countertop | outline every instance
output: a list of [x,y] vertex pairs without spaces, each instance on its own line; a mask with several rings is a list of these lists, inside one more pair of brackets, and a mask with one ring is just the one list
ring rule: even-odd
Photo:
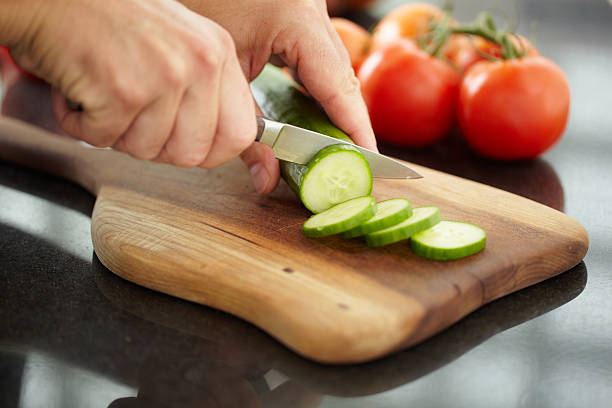
[[[518,2],[523,31],[528,33],[529,21],[538,21],[537,48],[560,65],[569,79],[572,95],[570,122],[562,140],[538,160],[509,164],[487,161],[472,154],[457,134],[430,148],[412,151],[381,144],[384,153],[508,190],[561,210],[582,223],[589,233],[590,249],[583,262],[558,276],[484,306],[445,331],[412,348],[367,364],[335,367],[316,364],[299,357],[256,328],[230,315],[144,289],[115,276],[97,260],[90,241],[90,216],[95,198],[74,184],[0,160],[0,406],[29,408],[158,407],[515,407],[609,407],[612,399],[612,116],[609,112],[612,101],[612,7],[604,1],[535,0]],[[2,113],[57,131],[50,111],[48,86],[22,77],[4,95]],[[490,1],[456,1],[456,16],[465,22]],[[396,3],[379,1],[367,14],[350,16],[362,22],[373,21]]]

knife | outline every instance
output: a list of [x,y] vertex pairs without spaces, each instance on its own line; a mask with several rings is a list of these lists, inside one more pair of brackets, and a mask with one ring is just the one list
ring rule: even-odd
[[365,148],[319,133],[291,125],[278,122],[257,116],[257,135],[255,140],[270,146],[273,150],[276,158],[300,164],[306,164],[319,151],[328,145],[341,144],[347,144],[359,151],[369,163],[373,177],[406,179],[421,178],[422,176],[404,164],[388,157]]

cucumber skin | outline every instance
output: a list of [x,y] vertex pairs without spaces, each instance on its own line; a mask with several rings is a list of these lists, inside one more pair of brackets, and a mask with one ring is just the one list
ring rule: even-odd
[[[253,95],[263,114],[271,119],[317,132],[348,142],[353,143],[349,136],[334,125],[329,119],[322,108],[311,98],[304,93],[296,82],[290,78],[280,69],[267,63],[261,73],[250,84]],[[300,199],[300,187],[302,179],[309,169],[308,164],[304,165],[280,160],[280,175]]]

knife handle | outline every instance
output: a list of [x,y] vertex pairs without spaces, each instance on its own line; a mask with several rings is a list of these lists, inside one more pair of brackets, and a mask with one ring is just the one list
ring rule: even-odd
[[257,133],[255,141],[263,143],[273,148],[273,146],[284,125],[283,123],[278,122],[265,118],[261,116],[256,116],[257,126]]

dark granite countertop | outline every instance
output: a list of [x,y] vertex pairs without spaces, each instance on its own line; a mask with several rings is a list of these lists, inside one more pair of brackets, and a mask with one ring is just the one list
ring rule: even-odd
[[[89,233],[90,216],[95,198],[74,184],[0,160],[0,407],[92,408],[97,407],[475,407],[609,407],[612,400],[612,124],[612,44],[612,7],[603,0],[519,0],[522,22],[538,20],[537,48],[560,65],[570,80],[572,95],[570,122],[562,141],[538,160],[511,164],[492,163],[472,155],[457,134],[433,147],[416,152],[381,145],[382,152],[511,191],[561,210],[581,222],[589,232],[590,248],[585,260],[566,273],[486,305],[440,334],[410,349],[364,365],[329,367],[304,360],[256,328],[230,315],[138,287],[113,275],[94,256]],[[24,78],[5,93],[3,113],[55,130],[48,103],[48,87]],[[491,1],[457,1],[457,16],[464,20]],[[395,3],[382,1],[373,8],[372,15],[379,15]]]

